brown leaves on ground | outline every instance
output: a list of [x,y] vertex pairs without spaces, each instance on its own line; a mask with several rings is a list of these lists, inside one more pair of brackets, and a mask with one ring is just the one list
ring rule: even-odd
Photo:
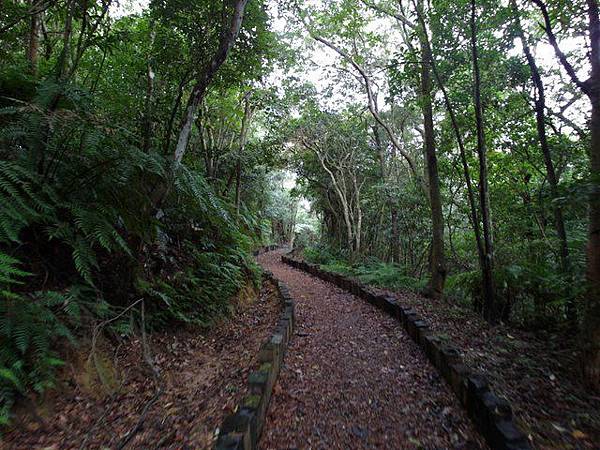
[[[367,303],[327,283],[280,263],[281,251],[260,256],[261,263],[289,286],[297,307],[297,328],[275,389],[261,443],[261,449],[439,448],[474,449],[486,447],[447,386],[396,322]],[[561,335],[528,333],[504,327],[491,328],[476,315],[445,302],[427,299],[412,293],[395,293],[402,303],[414,307],[431,325],[434,331],[454,341],[464,352],[466,363],[490,377],[496,392],[507,397],[513,405],[520,426],[530,435],[535,448],[593,448],[600,439],[600,399],[588,395],[578,382],[575,339]],[[235,317],[206,333],[181,330],[151,336],[152,354],[160,371],[164,392],[151,408],[141,428],[127,448],[142,449],[184,449],[211,448],[216,429],[244,395],[248,371],[255,365],[258,348],[274,328],[280,308],[271,290],[264,291],[256,303],[241,303]],[[75,376],[65,380],[64,390],[45,403],[53,406],[36,420],[34,415],[4,437],[1,449],[111,449],[133,427],[156,390],[149,368],[142,361],[141,342],[133,341],[120,348],[116,359],[121,385],[114,394],[99,397],[90,393]]]
[[[140,430],[127,445],[126,449],[207,449],[212,447],[216,430],[226,415],[232,412],[246,393],[247,375],[255,364],[259,348],[275,327],[281,308],[272,286],[267,286],[255,302],[241,301],[233,317],[206,332],[183,329],[151,335],[149,339],[155,365],[159,370],[164,392],[150,408]],[[121,386],[115,394],[98,398],[75,382],[75,376],[63,381],[64,389],[46,401],[52,409],[36,422],[30,415],[12,431],[5,435],[0,448],[13,450],[52,449],[112,449],[137,424],[144,408],[155,395],[156,389],[150,369],[143,361],[140,340],[134,340],[119,349],[117,363],[119,370]]]
[[534,448],[553,449],[569,449],[600,448],[600,398],[589,393],[581,383],[578,342],[575,334],[523,331],[503,325],[492,328],[474,312],[442,300],[427,299],[417,294],[409,292],[380,291],[397,297],[405,305],[410,306],[428,321],[434,331],[454,342],[462,352],[467,365],[487,376],[497,394],[508,399],[513,406],[518,426],[529,436]]

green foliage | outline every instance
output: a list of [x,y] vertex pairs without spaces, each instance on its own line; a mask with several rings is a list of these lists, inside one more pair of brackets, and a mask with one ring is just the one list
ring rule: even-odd
[[[0,15],[0,215],[0,424],[7,423],[11,406],[19,397],[40,393],[52,385],[60,354],[57,349],[91,333],[90,327],[100,319],[117,316],[141,297],[145,298],[147,325],[157,328],[179,323],[207,326],[230,311],[230,301],[248,282],[259,283],[260,273],[250,254],[268,235],[263,228],[267,171],[261,165],[274,160],[278,144],[274,139],[264,145],[250,130],[244,155],[239,154],[244,98],[251,93],[255,113],[276,97],[273,91],[259,86],[282,50],[269,28],[268,11],[262,1],[248,3],[239,37],[213,82],[202,107],[206,112],[196,123],[183,166],[173,167],[171,156],[190,92],[203,68],[211,63],[232,12],[231,1],[152,1],[143,15],[117,18],[107,2],[50,2],[45,6],[35,61],[27,60],[31,34],[28,6],[10,1]],[[239,203],[234,205],[232,184],[237,167],[242,167]],[[126,334],[133,331],[124,321],[114,321],[114,331]],[[264,117],[264,131],[274,127]],[[148,86],[150,72],[155,83],[153,90]]]
[[[424,20],[433,58],[431,73],[437,167],[440,183],[449,296],[479,309],[482,301],[480,263],[465,175],[467,170],[480,229],[482,218],[479,186],[481,165],[476,152],[478,138],[474,122],[474,82],[470,16],[472,2],[466,0],[422,2],[421,18],[416,10],[418,2],[402,4],[388,0],[337,0],[321,4],[296,5],[297,15],[310,25],[312,33],[330,41],[341,51],[335,63],[338,73],[328,75],[322,95],[311,93],[299,116],[289,123],[309,130],[303,137],[319,145],[321,152],[337,163],[345,156],[343,138],[357,136],[354,148],[364,148],[364,161],[349,165],[362,185],[360,201],[349,201],[352,218],[345,220],[343,204],[317,158],[301,148],[292,160],[297,169],[303,194],[311,200],[321,222],[321,247],[306,249],[307,258],[343,273],[354,274],[374,284],[398,287],[421,286],[431,269],[432,222],[427,189],[420,178],[431,161],[423,157],[422,70],[423,50],[417,25]],[[587,314],[580,297],[585,277],[588,203],[593,194],[593,178],[589,172],[589,104],[562,74],[557,61],[539,57],[544,36],[539,27],[539,10],[534,5],[516,1],[516,13],[510,4],[491,0],[476,1],[476,41],[478,53],[490,203],[492,255],[498,297],[505,321],[550,327],[565,323],[569,303],[580,317]],[[546,1],[560,46],[565,48],[565,39],[586,34],[582,2]],[[516,33],[514,14],[518,14],[545,87],[545,123],[550,155],[543,153],[534,108],[541,95],[532,78],[532,71]],[[566,55],[577,73],[588,64],[589,47],[582,37]],[[352,233],[349,223],[362,225],[361,251],[351,256],[347,247]],[[417,167],[417,177],[407,171],[405,162],[388,134],[393,134],[401,149],[412,157]],[[371,79],[372,102],[368,106],[364,98],[354,99],[349,93],[365,94],[365,76]],[[350,199],[357,188],[346,176],[338,183]],[[561,243],[557,222],[557,205],[564,222],[566,241]],[[332,140],[319,117],[336,122]],[[351,98],[342,106],[330,106],[331,98]],[[458,134],[465,150],[463,161],[457,139]],[[366,107],[379,111],[377,121]]]
[[[0,355],[0,422],[6,423],[15,400],[31,391],[39,393],[52,386],[55,370],[60,364],[55,347],[66,339],[74,343],[74,334],[82,320],[86,323],[107,313],[115,314],[128,303],[135,290],[133,281],[140,270],[136,267],[132,242],[149,244],[157,238],[170,247],[180,243],[181,251],[158,250],[151,258],[175,260],[179,270],[161,270],[155,265],[140,278],[137,288],[149,301],[149,325],[163,327],[174,322],[206,326],[230,311],[229,301],[250,279],[256,281],[258,269],[248,256],[258,238],[255,220],[249,212],[234,220],[231,210],[197,172],[181,167],[163,204],[163,219],[158,221],[152,217],[151,191],[147,186],[165,181],[170,163],[157,154],[145,154],[129,143],[129,132],[89,119],[95,113],[85,93],[49,83],[40,83],[32,103],[23,108],[5,108],[6,126],[0,129],[0,153],[5,159],[0,161],[0,237],[0,340],[2,344]],[[53,112],[43,109],[57,95],[69,99],[69,107],[79,112],[74,115],[67,113],[57,123]],[[124,272],[116,273],[114,264],[120,264]],[[17,152],[18,148],[29,148],[29,152]],[[107,308],[105,294],[112,304]]]
[[[260,279],[259,270],[250,253],[259,237],[255,234],[256,224],[250,215],[241,215],[238,221],[234,220],[229,206],[217,197],[202,177],[182,167],[177,176],[163,225],[164,237],[169,250],[159,259],[153,257],[153,263],[164,268],[156,268],[137,280],[138,291],[149,298],[150,323],[154,328],[163,327],[174,322],[205,327],[209,326],[217,319],[231,312],[231,300],[250,280],[257,286]],[[170,237],[176,236],[180,241],[177,249],[173,249],[174,243]],[[162,259],[166,259],[170,263],[165,268]]]
[[[503,306],[505,315],[510,317],[514,323],[524,326],[552,326],[566,319],[566,306],[569,301],[578,303],[585,289],[585,283],[580,283],[576,289],[567,274],[558,273],[554,268],[538,264],[531,264],[526,266],[513,264],[499,269],[494,272],[498,302]],[[482,304],[482,290],[481,272],[476,270],[460,273],[450,276],[447,283],[447,295],[465,306]]]
[[322,265],[326,265],[331,263],[335,261],[340,257],[339,252],[335,252],[330,246],[324,245],[316,245],[304,249],[303,252],[304,258],[309,262]]
[[420,280],[408,275],[408,271],[400,266],[379,261],[374,258],[371,258],[361,263],[351,264],[345,259],[334,251],[326,246],[317,246],[305,248],[303,254],[305,259],[313,263],[321,265],[323,269],[359,279],[361,282],[378,287],[393,290],[421,290],[425,285],[424,281]]
[[[246,256],[240,252],[218,253],[201,252],[188,242],[185,247],[189,254],[189,264],[169,278],[150,281],[139,280],[138,286],[141,293],[146,295],[150,299],[151,327],[163,327],[174,322],[205,327],[212,325],[214,321],[231,313],[233,305],[230,301],[247,282],[248,278],[246,271],[250,269]],[[252,278],[256,279],[257,266],[252,266]]]
[[4,290],[0,292],[0,357],[0,424],[7,424],[10,416],[10,411],[15,401],[21,396],[27,396],[30,389],[39,394],[53,386],[55,370],[63,364],[54,348],[58,342],[67,341],[74,345],[75,341],[72,330],[79,324],[82,308],[87,304],[94,307],[84,293],[90,294],[86,288],[74,287],[64,292],[47,291],[34,292],[27,295]]
[[[0,14],[0,315],[0,423],[6,423],[14,400],[50,387],[59,363],[58,347],[88,333],[91,322],[118,315],[141,297],[145,300],[147,324],[155,329],[180,324],[206,327],[232,310],[229,301],[250,281],[259,283],[259,270],[248,254],[263,243],[297,241],[308,260],[373,285],[393,289],[422,289],[430,265],[431,219],[423,153],[422,57],[414,2],[335,0],[327,2],[248,2],[239,38],[210,85],[199,109],[182,165],[173,166],[173,152],[191,93],[226,32],[233,3],[225,0],[152,0],[143,14],[120,17],[102,11],[107,2],[47,2],[41,33],[31,33],[27,2],[8,2]],[[586,109],[556,67],[540,67],[548,97],[547,133],[560,185],[551,190],[531,105],[536,100],[529,67],[515,44],[514,11],[496,0],[477,1],[477,26],[494,244],[497,292],[507,317],[520,323],[562,321],[567,301],[579,301],[585,263],[586,201],[594,186],[588,167],[589,134],[585,129]],[[455,124],[467,150],[466,161],[478,204],[479,162],[475,153],[472,59],[468,0],[422,2],[436,68],[433,102],[436,150],[443,208],[450,295],[462,303],[481,303],[481,279],[462,165],[456,141]],[[315,87],[298,73],[316,62],[302,33],[309,23],[312,32],[330,40],[353,59],[339,57]],[[583,2],[549,1],[551,17],[560,36],[579,39],[587,29]],[[571,260],[567,271],[557,262],[560,247],[553,224],[556,204],[564,216]],[[536,56],[540,39],[536,10],[519,2],[525,31]],[[271,31],[269,14],[282,12],[287,31],[281,37]],[[568,55],[578,73],[585,68],[585,51]],[[454,124],[439,94],[443,85],[457,117]],[[134,332],[123,320],[113,324],[118,333]],[[290,192],[288,170],[296,170],[298,185]],[[373,95],[367,109],[364,96],[365,83]],[[39,50],[32,61],[27,50],[33,42]],[[404,15],[407,21],[393,19],[386,11]],[[400,153],[410,156],[415,174]]]
[[361,265],[354,269],[354,274],[361,282],[383,288],[394,290],[404,290],[402,289],[418,290],[422,289],[425,285],[423,281],[414,278],[408,275],[406,270],[399,266],[382,262],[374,262],[369,264]]

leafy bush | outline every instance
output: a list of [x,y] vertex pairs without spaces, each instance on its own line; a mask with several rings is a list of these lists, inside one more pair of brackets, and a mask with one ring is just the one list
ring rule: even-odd
[[[494,274],[498,304],[503,305],[505,319],[509,319],[513,322],[525,325],[550,325],[563,321],[566,316],[566,307],[568,302],[577,302],[584,289],[584,283],[579,283],[580,289],[574,289],[572,284],[567,275],[558,273],[552,268],[539,264],[525,266],[516,264],[496,269]],[[481,271],[475,270],[449,276],[447,284],[447,291],[448,295],[464,305],[480,305],[483,297]]]
[[303,250],[303,255],[306,260],[310,262],[315,264],[319,264],[323,265],[331,263],[337,260],[341,259],[339,253],[335,251],[330,247],[323,244],[319,244],[319,245],[308,247]]
[[53,385],[55,369],[63,365],[54,348],[58,340],[66,340],[74,345],[75,341],[72,331],[79,323],[80,315],[83,302],[82,292],[77,287],[62,293],[50,291],[33,293],[27,296],[21,295],[5,290],[0,293],[0,341],[2,345],[0,349],[0,425],[6,425],[10,416],[10,410],[18,396],[25,396],[30,389],[40,394]]
[[378,287],[393,290],[407,289],[416,290],[421,290],[424,286],[424,281],[412,277],[408,275],[406,270],[399,265],[385,263],[373,258],[370,258],[359,264],[350,264],[328,246],[317,246],[309,247],[304,250],[304,256],[307,261],[320,265],[326,270],[357,278],[364,283]]
[[232,306],[230,301],[251,278],[258,286],[258,267],[244,253],[233,251],[219,253],[215,252],[207,253],[196,249],[191,242],[186,242],[185,248],[189,253],[189,264],[171,276],[148,281],[142,279],[138,281],[138,290],[150,300],[150,326],[161,327],[176,322],[207,327],[213,324],[214,320],[230,313]]
[[415,290],[422,288],[422,282],[412,277],[408,276],[403,268],[397,265],[380,262],[358,266],[354,271],[355,275],[361,282],[375,286],[392,290],[410,289]]
[[[62,365],[56,350],[58,343],[76,342],[76,337],[85,332],[84,326],[109,314],[114,317],[141,295],[147,300],[148,324],[158,328],[176,322],[206,326],[230,309],[228,302],[249,279],[258,282],[258,269],[248,255],[260,230],[258,223],[248,212],[234,220],[230,210],[200,175],[182,167],[172,176],[171,163],[155,152],[143,153],[126,130],[103,123],[93,115],[93,103],[84,91],[50,82],[40,83],[35,99],[21,107],[11,107],[0,110],[0,293],[0,424],[8,423],[11,408],[17,398],[32,392],[40,393],[52,386],[56,368]],[[158,199],[156,186],[170,185],[162,199]],[[48,108],[53,100],[60,99],[62,109]],[[155,212],[155,201],[162,208],[161,215]]]

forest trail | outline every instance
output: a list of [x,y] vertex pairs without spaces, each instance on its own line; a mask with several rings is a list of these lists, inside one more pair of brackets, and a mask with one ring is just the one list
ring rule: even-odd
[[281,263],[282,250],[260,255],[259,263],[287,285],[296,303],[297,325],[271,403],[260,447],[266,449],[297,448],[459,448],[469,449],[486,448],[452,393],[418,348],[394,320],[364,301],[330,284]]

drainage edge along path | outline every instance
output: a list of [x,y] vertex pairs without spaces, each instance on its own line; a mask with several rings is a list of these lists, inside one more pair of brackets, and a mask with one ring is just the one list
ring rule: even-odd
[[332,285],[283,264],[280,256],[285,252],[281,250],[260,255],[259,263],[287,285],[296,303],[296,333],[291,342],[272,400],[260,444],[261,449],[388,448],[442,448],[471,449],[488,448],[475,430],[454,395],[418,348],[393,319],[371,305]]

